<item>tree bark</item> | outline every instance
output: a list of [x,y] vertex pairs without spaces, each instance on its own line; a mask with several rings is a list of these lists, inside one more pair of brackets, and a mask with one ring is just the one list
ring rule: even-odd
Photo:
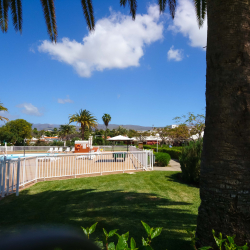
[[84,140],[85,129],[85,125],[81,124],[81,130],[82,136],[82,140]]
[[215,242],[212,236],[212,228],[218,233],[222,231],[224,238],[227,234],[231,236],[236,235],[235,241],[240,245],[244,245],[246,242],[250,243],[250,4],[249,0],[208,0],[207,4],[208,22],[207,57],[206,96],[206,117],[202,160],[201,164],[200,189],[201,204],[199,208],[197,227],[197,237],[199,241],[197,245],[202,246],[215,246]]

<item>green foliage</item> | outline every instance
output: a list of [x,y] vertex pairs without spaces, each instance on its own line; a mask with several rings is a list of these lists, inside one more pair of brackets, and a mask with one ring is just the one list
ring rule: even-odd
[[168,165],[171,159],[170,155],[166,153],[158,152],[160,153],[155,153],[155,161],[156,161],[158,166],[162,166],[163,167]]
[[[235,236],[227,236],[227,238],[223,239],[222,233],[219,233],[219,237],[217,237],[215,236],[215,232],[216,231],[212,230],[212,233],[219,250],[225,249],[226,250],[247,250],[250,248],[247,246],[247,242],[244,246],[238,246],[234,241]],[[196,246],[196,241],[199,239],[195,237],[195,228],[191,229],[186,231],[189,235],[191,239],[191,245],[194,250],[206,250],[211,249],[213,248],[209,246],[205,246],[197,249]]]
[[[181,154],[181,148],[183,147],[174,147],[170,148],[166,147],[158,147],[158,152],[166,153],[170,155],[171,159],[179,159],[179,158]],[[157,146],[153,145],[152,146],[150,145],[143,145],[143,148],[146,149],[153,149],[155,151],[157,150]]]
[[6,123],[5,125],[0,128],[0,141],[3,141],[15,144],[16,145],[22,145],[24,144],[24,140],[25,138],[28,139],[32,137],[31,132],[32,134],[32,124],[23,119],[17,119]]
[[[100,247],[101,249],[112,250],[142,250],[144,249],[149,250],[153,250],[152,246],[151,248],[151,243],[153,239],[160,235],[162,230],[162,227],[152,228],[147,224],[145,222],[141,221],[142,224],[147,234],[147,238],[142,237],[142,246],[138,248],[136,247],[136,243],[133,237],[131,237],[129,241],[129,232],[128,232],[124,234],[120,235],[117,233],[118,229],[110,230],[112,231],[108,232],[103,228],[103,242],[98,239],[95,241],[96,245]],[[82,229],[84,233],[88,238],[89,240],[91,234],[95,231],[97,223],[98,222],[94,223],[91,227],[87,228],[82,227]],[[117,242],[116,245],[114,241],[110,242],[110,238],[114,236],[118,237],[117,238]],[[130,246],[129,248],[129,243],[130,241]]]
[[202,155],[203,140],[201,139],[202,140],[198,140],[195,142],[191,141],[188,146],[183,147],[179,160],[181,165],[182,175],[183,179],[189,182],[194,182],[198,183],[199,181],[200,173],[201,153]]

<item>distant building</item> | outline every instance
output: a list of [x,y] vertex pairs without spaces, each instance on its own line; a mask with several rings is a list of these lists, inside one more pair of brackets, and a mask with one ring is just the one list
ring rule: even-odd
[[170,125],[171,130],[172,129],[178,127],[180,125]]

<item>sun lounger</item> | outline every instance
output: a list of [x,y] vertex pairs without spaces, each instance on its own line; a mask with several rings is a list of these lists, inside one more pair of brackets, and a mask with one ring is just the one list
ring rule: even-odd
[[51,153],[53,153],[53,151],[54,153],[53,148],[51,148],[46,152]]
[[70,147],[67,147],[65,151],[63,152],[67,153],[70,152]]
[[71,150],[71,152],[75,152],[75,148],[73,147]]
[[55,147],[54,152],[58,153],[58,147]]
[[58,151],[58,153],[62,153],[63,152],[63,148],[61,146]]

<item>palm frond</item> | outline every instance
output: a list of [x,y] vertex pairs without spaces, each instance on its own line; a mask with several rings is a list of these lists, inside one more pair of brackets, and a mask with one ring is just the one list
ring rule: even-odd
[[166,7],[166,0],[158,0],[159,10],[160,8],[160,13],[164,12]]
[[120,0],[120,6],[121,6],[125,7],[127,3],[127,0]]
[[194,2],[196,13],[198,24],[200,29],[201,26],[202,27],[203,24],[206,16],[207,6],[207,0],[194,0]]
[[0,23],[1,29],[3,33],[6,32],[7,32],[8,28],[8,16],[9,4],[9,0],[0,0]]
[[56,20],[55,9],[54,0],[41,0],[42,8],[43,6],[44,17],[46,22],[47,28],[48,33],[52,42],[55,41],[56,43],[57,39],[57,31]]
[[168,0],[168,4],[170,13],[172,17],[173,20],[175,16],[176,3],[176,0]]
[[132,19],[135,20],[137,7],[137,0],[120,0],[120,6],[126,7],[127,2],[129,3],[130,11],[131,16],[132,14]]
[[17,33],[19,30],[21,34],[22,30],[22,5],[21,0],[10,0],[10,4],[12,16],[13,24],[14,28]]
[[89,31],[94,30],[95,25],[94,14],[92,0],[81,0],[81,2],[85,19],[87,23],[88,29],[91,30]]

